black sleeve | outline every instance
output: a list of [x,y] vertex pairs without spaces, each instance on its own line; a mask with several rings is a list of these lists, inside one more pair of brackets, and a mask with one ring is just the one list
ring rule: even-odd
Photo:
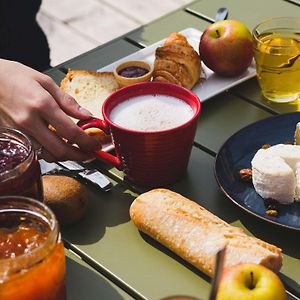
[[42,2],[38,0],[0,0],[0,57],[5,59],[14,60],[22,63],[40,71],[47,69],[50,65],[49,52],[49,48],[46,37],[45,35],[36,21],[36,15]]

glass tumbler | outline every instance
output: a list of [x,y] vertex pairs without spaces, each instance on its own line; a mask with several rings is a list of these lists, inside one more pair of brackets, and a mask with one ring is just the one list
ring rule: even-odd
[[252,32],[254,43],[254,55],[256,63],[257,77],[263,96],[268,100],[279,103],[284,103],[293,101],[299,99],[300,95],[300,18],[294,17],[280,17],[263,21],[255,27]]

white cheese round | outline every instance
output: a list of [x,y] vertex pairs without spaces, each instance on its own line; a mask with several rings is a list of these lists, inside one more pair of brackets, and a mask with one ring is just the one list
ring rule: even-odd
[[252,166],[252,179],[255,190],[262,198],[266,199],[271,198],[283,204],[287,203],[291,203],[295,200],[300,200],[300,145],[293,145],[279,144],[269,148],[258,150],[251,162]]

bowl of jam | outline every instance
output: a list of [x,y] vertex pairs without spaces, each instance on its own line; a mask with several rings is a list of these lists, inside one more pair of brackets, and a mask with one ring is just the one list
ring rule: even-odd
[[133,61],[126,61],[119,64],[118,64],[114,70],[114,75],[117,81],[121,87],[140,82],[143,82],[150,81],[153,71],[153,66],[148,63],[144,61],[140,61],[137,60]]

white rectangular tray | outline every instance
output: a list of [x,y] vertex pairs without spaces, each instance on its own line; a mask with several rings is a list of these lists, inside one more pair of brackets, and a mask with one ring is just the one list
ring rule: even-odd
[[[202,69],[203,71],[201,75],[204,79],[194,86],[193,90],[198,96],[201,102],[203,102],[212,97],[256,75],[255,62],[254,64],[254,60],[247,70],[242,74],[236,77],[227,78],[219,76],[216,74],[202,63]],[[146,61],[151,64],[155,63],[154,62],[155,56],[155,49],[160,46],[164,43],[164,39],[145,48],[140,50],[117,61],[100,69],[99,71],[113,71],[114,67],[118,64],[123,61],[132,60],[142,60]],[[192,28],[188,28],[179,32],[184,35],[197,52],[199,51],[199,43],[202,32],[196,29]]]

